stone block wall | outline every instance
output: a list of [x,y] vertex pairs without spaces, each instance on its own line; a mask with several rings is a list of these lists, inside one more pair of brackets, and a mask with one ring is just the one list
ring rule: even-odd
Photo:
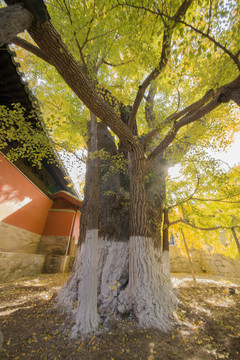
[[72,269],[75,257],[73,256],[50,255],[49,255],[47,257],[46,255],[43,271],[45,273],[56,273],[61,272],[66,273],[71,271]]
[[203,258],[205,267],[206,269],[206,273],[211,273],[215,275],[219,275],[229,277],[239,277],[240,279],[240,261],[237,261],[233,259],[220,254],[215,254],[211,255],[207,254],[203,254]]
[[44,264],[45,256],[43,255],[29,254],[5,252],[0,252],[0,282],[5,282],[11,280],[15,280],[22,277],[33,276],[37,274],[42,272]]
[[[236,277],[240,278],[240,261],[230,258],[220,254],[210,254],[203,251],[195,249],[191,249],[190,254],[195,273],[198,274],[205,273],[209,274],[222,276],[227,277]],[[187,255],[182,253],[180,249],[175,246],[170,246],[170,269],[172,273],[190,273],[191,271]]]
[[37,252],[39,242],[41,236],[37,234],[31,232],[9,224],[0,221],[0,252],[11,252],[22,253],[33,254]]
[[45,254],[52,255],[50,254],[61,255],[65,255],[68,247],[68,244],[70,236],[57,236],[43,235],[40,240],[37,252],[41,254]]

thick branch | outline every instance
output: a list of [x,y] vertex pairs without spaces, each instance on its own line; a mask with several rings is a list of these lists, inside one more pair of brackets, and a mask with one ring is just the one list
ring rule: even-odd
[[148,127],[151,128],[155,121],[156,117],[154,113],[154,98],[156,94],[156,85],[155,87],[153,83],[151,83],[148,94],[146,98],[145,113],[146,120],[148,124]]
[[150,141],[155,137],[156,137],[160,130],[164,127],[172,122],[177,120],[183,116],[187,114],[189,115],[198,109],[205,104],[212,98],[214,94],[214,90],[209,90],[201,99],[190,105],[184,109],[169,116],[168,116],[160,126],[153,130],[147,135],[143,138],[143,143],[145,144]]
[[28,51],[45,61],[51,64],[52,65],[48,58],[43,51],[36,46],[23,39],[19,37],[16,37],[12,39],[11,43],[12,43],[23,48]]
[[[112,130],[126,146],[131,151],[134,147],[138,148],[139,146],[128,127],[122,122],[120,118],[113,110],[98,94],[84,74],[73,57],[68,51],[65,45],[62,41],[59,35],[51,23],[48,21],[41,23],[37,21],[33,21],[33,17],[29,11],[18,5],[15,5],[0,9],[2,15],[3,9],[5,9],[3,14],[8,14],[10,18],[12,13],[12,20],[8,19],[13,23],[22,24],[22,26],[14,27],[14,32],[11,32],[11,36],[5,37],[5,32],[0,33],[4,38],[3,43],[12,40],[17,34],[25,29],[28,29],[29,33],[38,45],[39,49],[43,52],[50,63],[53,64],[59,73],[68,85],[90,110],[108,126],[112,129]],[[1,22],[1,30],[3,27],[3,22]],[[33,25],[29,28],[31,24]]]
[[7,43],[11,43],[12,39],[16,37],[16,35],[26,30],[32,25],[33,17],[31,13],[19,4],[10,6],[6,7],[0,9],[0,47]]
[[123,123],[118,115],[101,98],[81,70],[74,58],[68,51],[65,45],[62,41],[59,35],[51,23],[47,21],[43,24],[39,23],[34,24],[29,30],[30,34],[39,47],[46,55],[68,85],[90,110],[108,126],[112,129],[112,130],[127,147],[129,151],[132,150],[134,146],[138,147],[137,142],[132,135],[128,127]]
[[[181,128],[194,122],[206,115],[219,106],[222,102],[226,103],[231,100],[232,93],[237,91],[236,90],[240,88],[240,75],[233,81],[223,86],[216,91],[215,96],[209,103],[201,107],[195,111],[191,111],[181,118],[179,121],[175,122],[172,128],[165,137],[162,141],[153,151],[149,156],[147,160],[148,162],[148,166],[154,161],[158,154],[165,150],[173,141],[175,139],[176,135]],[[227,95],[225,94],[227,89]],[[222,100],[223,97],[223,102]]]

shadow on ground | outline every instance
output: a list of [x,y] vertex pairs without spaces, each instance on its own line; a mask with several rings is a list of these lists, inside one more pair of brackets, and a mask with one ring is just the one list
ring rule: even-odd
[[16,282],[0,284],[0,327],[4,336],[3,348],[0,352],[0,359],[44,359],[54,360],[59,359],[104,360],[121,360],[130,359],[147,360],[196,360],[225,359],[236,360],[240,359],[240,279],[224,279],[216,277],[198,276],[197,281],[197,286],[194,287],[189,276],[183,274],[179,275],[173,275],[172,280],[180,301],[179,306],[174,315],[176,323],[170,334],[164,334],[159,331],[139,329],[127,322],[113,323],[113,327],[107,332],[101,329],[99,334],[84,340],[78,339],[73,341],[70,337],[72,324],[70,320],[58,313],[54,307],[56,290],[66,281],[68,275],[58,274],[53,275],[42,275],[34,279],[24,279]]

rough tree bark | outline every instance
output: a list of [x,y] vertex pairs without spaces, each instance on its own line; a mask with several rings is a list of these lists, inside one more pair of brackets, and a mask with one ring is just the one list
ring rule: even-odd
[[[126,198],[129,193],[129,178],[127,174],[110,173],[106,179],[106,173],[110,166],[109,162],[100,161],[100,205],[99,234],[101,234],[99,272],[99,313],[108,319],[113,315],[125,315],[132,312],[142,326],[159,327],[161,322],[161,329],[166,331],[170,325],[170,312],[176,302],[176,298],[172,291],[171,284],[162,278],[160,261],[161,255],[161,239],[162,203],[165,198],[165,179],[167,172],[166,161],[159,157],[157,164],[151,167],[151,180],[145,181],[144,158],[140,178],[132,177],[132,183],[135,191],[137,183],[141,184],[137,197],[140,199],[137,208],[141,208],[147,224],[146,232],[149,236],[144,236],[144,247],[140,237],[131,237],[130,244],[130,263],[132,267],[129,271],[128,255],[129,244],[129,209]],[[117,149],[113,138],[104,124],[99,126],[99,149],[104,149],[111,156],[115,156],[118,152],[126,154],[122,146]],[[148,210],[145,214],[142,204],[145,200],[145,190],[147,194],[147,204]],[[134,277],[129,283],[129,278],[131,273],[140,273],[140,278]],[[161,314],[159,321],[152,321]],[[110,194],[107,196],[103,193],[110,190]],[[130,214],[137,214],[136,208]],[[139,220],[138,214],[134,222]],[[133,174],[137,173],[133,168]],[[138,253],[142,254],[139,259]],[[166,317],[162,316],[163,312]]]
[[133,151],[130,155],[129,167],[130,179],[130,192],[131,196],[130,209],[130,218],[131,216],[130,231],[129,262],[129,283],[124,295],[120,299],[121,311],[128,311],[131,309],[140,326],[158,328],[164,331],[169,331],[172,322],[171,315],[173,308],[176,304],[177,300],[169,283],[165,281],[161,271],[159,257],[159,251],[154,248],[153,240],[148,233],[146,205],[145,179],[147,168],[143,150],[139,145],[138,151]]
[[107,323],[111,320],[112,316],[116,316],[118,312],[118,296],[124,289],[128,282],[128,252],[129,230],[129,199],[127,199],[129,195],[129,180],[126,171],[118,171],[117,166],[112,159],[118,155],[122,155],[117,148],[113,137],[107,128],[104,124],[100,124],[98,128],[98,142],[99,150],[104,150],[107,154],[107,159],[99,159],[100,198],[99,223],[99,257],[98,280],[98,304],[100,313]]
[[71,275],[67,282],[58,293],[57,303],[65,311],[73,313],[76,324],[73,329],[73,337],[77,336],[79,331],[83,336],[97,330],[99,321],[99,317],[97,309],[97,281],[98,259],[98,220],[99,196],[98,161],[96,157],[97,145],[97,123],[96,116],[90,112],[90,133],[88,145],[88,150],[89,154],[87,162],[86,184],[84,194],[84,199],[81,217],[80,238],[73,270]]

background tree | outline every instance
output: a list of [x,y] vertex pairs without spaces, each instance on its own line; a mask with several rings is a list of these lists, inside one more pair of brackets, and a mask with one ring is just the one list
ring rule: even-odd
[[205,251],[218,252],[235,258],[238,257],[238,248],[232,233],[232,227],[238,234],[240,221],[239,214],[239,165],[230,169],[223,163],[207,156],[200,161],[194,157],[190,159],[190,163],[186,161],[182,169],[183,177],[181,174],[176,178],[169,182],[168,197],[170,203],[171,223],[175,234],[179,232],[179,225],[184,227],[184,232],[188,233],[188,238],[191,239],[191,246],[199,249],[203,248]]

